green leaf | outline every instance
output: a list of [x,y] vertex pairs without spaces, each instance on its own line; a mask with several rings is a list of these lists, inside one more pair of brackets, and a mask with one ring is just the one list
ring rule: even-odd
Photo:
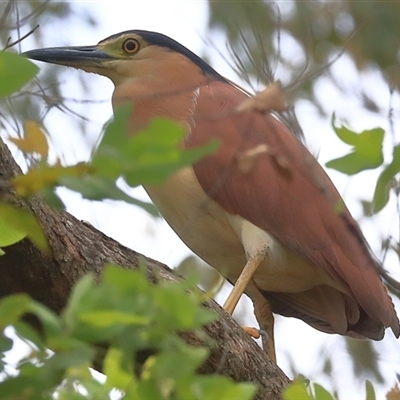
[[176,380],[180,377],[194,374],[197,369],[206,358],[209,352],[206,348],[195,348],[185,345],[183,345],[178,349],[173,348],[165,351],[155,357],[155,362],[152,371],[156,379],[160,380],[167,379],[171,379]]
[[[64,318],[69,328],[73,333],[74,337],[92,343],[108,340],[111,341],[119,335],[122,335],[127,329],[134,330],[140,329],[143,325],[148,326],[150,315],[148,315],[149,307],[148,297],[144,296],[140,289],[137,291],[131,289],[133,285],[128,282],[129,290],[124,287],[121,290],[116,284],[107,282],[105,278],[99,285],[92,287],[93,283],[91,280],[80,282],[79,289],[73,295],[73,299],[64,314]],[[136,345],[135,337],[128,340],[121,340],[120,343],[127,343],[127,347]],[[126,275],[123,283],[135,280],[134,271],[131,271],[131,276]],[[111,275],[105,272],[104,278]]]
[[107,310],[102,310],[100,311],[94,311],[83,313],[82,312],[79,318],[82,322],[88,323],[96,327],[104,327],[113,326],[118,324],[127,325],[148,325],[150,321],[148,317],[126,313],[121,311]]
[[368,380],[366,382],[366,400],[376,400],[375,390],[372,383]]
[[65,210],[65,205],[61,199],[57,194],[54,187],[49,186],[45,186],[39,193],[39,194],[46,202],[49,206],[55,209],[60,210]]
[[35,301],[31,300],[29,307],[29,311],[34,314],[38,317],[42,324],[43,329],[47,336],[52,336],[57,335],[61,333],[61,326],[60,321],[56,314],[52,311],[43,305]]
[[[60,400],[87,400],[88,398],[86,395],[75,392],[75,389],[73,385],[69,385],[66,387],[61,387],[58,392],[57,395],[57,399]],[[88,391],[92,397],[93,398],[102,398],[93,396],[93,391],[91,390],[89,391]],[[104,399],[108,400],[110,398],[109,397],[103,394],[104,395]],[[104,387],[99,383],[97,384],[102,387]]]
[[181,125],[166,118],[155,117],[146,129],[140,131],[131,137],[127,135],[127,122],[133,106],[126,105],[116,110],[114,120],[107,125],[102,139],[92,159],[92,163],[97,175],[114,180],[121,176],[125,178],[126,182],[132,187],[144,184],[160,184],[169,176],[179,169],[195,162],[204,156],[216,150],[219,145],[214,141],[200,148],[188,149],[180,148],[186,132]]
[[0,302],[0,326],[4,329],[7,325],[11,325],[18,321],[19,318],[29,310],[30,300],[29,296],[25,294],[16,294],[3,298]]
[[384,135],[384,130],[380,128],[376,128],[371,130],[367,130],[360,133],[354,132],[343,126],[337,128],[334,123],[334,115],[332,121],[332,125],[338,137],[344,142],[353,146],[352,152],[342,157],[330,161],[326,163],[326,167],[337,170],[348,175],[352,175],[368,169],[373,169],[379,167],[383,162],[383,156],[382,147]]
[[[88,400],[88,398],[95,400],[110,400],[110,391],[109,387],[100,382],[94,377],[89,369],[87,364],[83,364],[80,366],[66,370],[66,378],[63,382],[57,389],[57,398],[60,400]],[[77,392],[87,392],[87,394],[81,394]]]
[[67,187],[69,189],[79,193],[86,199],[100,201],[105,199],[109,199],[117,201],[124,201],[128,203],[139,207],[143,209],[153,216],[159,216],[159,213],[153,204],[141,201],[128,195],[123,191],[117,187],[115,180],[114,180],[96,175],[86,175],[80,178],[69,176],[61,177],[59,181],[60,185]]
[[322,386],[318,384],[313,384],[315,395],[315,400],[335,400],[333,396],[324,388]]
[[172,329],[180,330],[193,329],[199,328],[205,324],[215,320],[215,314],[206,310],[199,309],[199,305],[200,301],[191,293],[188,293],[180,284],[159,284],[160,287],[155,294],[156,300],[159,307],[165,307],[165,311],[159,318],[168,322]]
[[[143,270],[133,271],[114,266],[107,266],[102,281],[96,286],[92,277],[88,276],[82,279],[75,288],[61,319],[46,308],[24,295],[10,296],[0,302],[0,325],[13,324],[19,337],[23,340],[31,340],[38,348],[31,347],[31,351],[20,365],[18,377],[6,376],[0,383],[0,398],[47,398],[55,395],[61,399],[81,399],[75,393],[78,387],[88,392],[90,398],[108,398],[111,388],[123,390],[125,399],[166,399],[179,398],[192,400],[250,400],[257,390],[253,384],[238,384],[225,377],[217,376],[202,377],[197,375],[197,370],[209,353],[208,349],[199,347],[194,348],[186,344],[175,332],[177,327],[195,328],[201,325],[197,318],[203,297],[189,292],[187,282],[151,284]],[[103,364],[107,379],[105,385],[96,381],[87,370],[95,361],[95,348],[92,344],[101,343],[109,347]],[[38,316],[44,326],[45,335],[39,334],[19,319],[28,311]],[[11,346],[11,342],[0,338],[0,347],[6,350]],[[48,347],[55,353],[49,354]],[[200,321],[206,319],[200,316]]]
[[199,399],[206,400],[249,400],[253,398],[256,392],[256,388],[254,384],[248,383],[238,383],[234,382],[228,378],[223,376],[213,375],[215,376],[196,376],[195,379],[187,381],[187,385],[181,385],[177,387],[178,394],[177,398],[188,400],[195,400]]
[[389,194],[392,187],[397,185],[395,182],[393,186],[391,184],[394,180],[396,175],[400,172],[400,145],[396,145],[393,150],[393,159],[391,163],[387,166],[384,169],[380,175],[377,182],[373,198],[372,212],[376,213],[382,210],[389,201]]
[[[212,141],[206,145],[198,148],[188,149],[181,149],[179,146],[186,133],[180,125],[172,121],[162,118],[155,118],[150,125],[145,131],[140,132],[132,138],[131,146],[126,149],[131,152],[135,161],[126,172],[124,175],[128,184],[133,187],[142,184],[155,185],[163,183],[168,177],[178,170],[186,166],[194,163],[203,157],[215,151],[218,147],[218,141]],[[140,148],[144,149],[139,156],[137,153]]]
[[133,104],[125,103],[117,108],[114,112],[114,117],[106,124],[105,129],[96,153],[106,153],[111,150],[116,149],[122,149],[125,144],[128,143],[129,139],[127,134],[128,128],[128,121],[133,109]]
[[1,213],[0,216],[0,247],[5,247],[11,245],[20,241],[25,237],[26,237],[27,233],[6,222],[1,216]]
[[37,329],[36,331],[32,326],[25,322],[20,320],[19,322],[13,323],[13,327],[15,330],[17,335],[20,339],[24,341],[28,341],[32,343],[41,351],[46,352],[47,350],[44,344],[44,339],[43,334],[39,333]]
[[290,386],[284,391],[283,396],[283,400],[313,400],[313,399],[309,394],[305,386],[303,381],[295,380],[294,380]]
[[69,352],[74,350],[75,348],[79,348],[83,347],[88,348],[92,348],[88,344],[81,340],[74,337],[74,332],[67,332],[63,331],[61,334],[46,338],[46,343],[47,347],[51,348],[55,353]]
[[46,398],[43,394],[52,388],[52,382],[41,379],[39,368],[27,363],[19,367],[20,372],[18,376],[14,377],[10,377],[0,383],[0,398],[3,400],[16,399],[21,398],[23,392],[29,392],[29,399],[42,399]]
[[2,335],[0,337],[0,353],[4,353],[10,350],[13,346],[13,340],[6,336]]
[[108,285],[115,287],[120,293],[143,293],[147,294],[150,293],[151,289],[150,283],[142,271],[135,271],[121,268],[121,267],[113,265],[109,265],[105,267],[103,275],[103,282]]
[[90,275],[86,275],[75,285],[70,296],[67,307],[63,313],[63,317],[67,325],[71,330],[76,323],[76,320],[79,314],[80,309],[86,298],[89,292],[95,287],[95,283],[93,277]]
[[135,391],[130,393],[128,399],[131,400],[157,400],[166,399],[162,392],[162,388],[158,385],[152,380],[144,380],[143,378]]
[[123,367],[123,363],[124,355],[120,349],[110,348],[108,351],[104,361],[104,373],[107,377],[106,383],[108,387],[112,388],[116,388],[124,390],[135,381],[135,376],[132,370],[128,371]]
[[25,84],[31,80],[38,72],[39,68],[27,59],[16,54],[9,52],[2,51],[0,54],[0,98],[3,97],[8,96],[20,89]]
[[95,354],[95,350],[84,344],[80,345],[77,344],[68,351],[60,351],[51,356],[44,366],[44,374],[52,380],[59,380],[64,374],[66,369],[73,367],[78,367],[84,364],[90,364]]
[[48,250],[48,244],[47,239],[40,225],[37,220],[33,215],[22,209],[12,206],[8,204],[0,203],[0,220],[7,224],[11,227],[16,231],[20,232],[20,235],[28,236],[31,241],[40,249],[44,251]]

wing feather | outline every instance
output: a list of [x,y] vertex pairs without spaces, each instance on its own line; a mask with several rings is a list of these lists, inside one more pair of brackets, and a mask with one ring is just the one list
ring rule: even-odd
[[[247,96],[235,88],[220,82],[214,82],[201,89],[194,116],[192,133],[187,136],[186,147],[201,145],[216,137],[221,143],[217,152],[203,159],[194,166],[195,175],[203,189],[228,212],[241,216],[271,234],[284,245],[304,257],[327,274],[354,298],[366,315],[375,323],[371,325],[376,331],[376,324],[391,327],[395,335],[399,337],[399,323],[390,298],[377,273],[375,260],[358,226],[349,213],[334,185],[316,160],[285,126],[272,116],[251,112],[241,115],[235,114],[234,110]],[[280,294],[282,301],[293,310],[298,310],[305,319],[307,315],[315,317],[315,306],[308,295],[306,303],[300,295],[296,304],[295,295]],[[250,168],[241,167],[242,158],[261,146],[265,151],[249,160]],[[357,325],[349,314],[347,320],[357,333]],[[340,323],[332,323],[335,331],[344,331]],[[279,294],[275,293],[273,297],[279,300]],[[340,301],[338,307],[345,307]]]

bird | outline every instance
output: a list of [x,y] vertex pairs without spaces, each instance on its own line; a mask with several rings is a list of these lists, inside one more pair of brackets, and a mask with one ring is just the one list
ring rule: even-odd
[[190,166],[181,168],[160,185],[145,185],[145,189],[163,217],[185,244],[204,261],[219,271],[234,287],[223,307],[232,314],[241,295],[245,293],[251,298],[259,325],[267,332],[266,351],[271,360],[276,360],[273,331],[274,313],[300,319],[320,331],[364,339],[381,340],[389,327],[398,339],[400,332],[399,321],[392,301],[378,271],[380,266],[361,231],[326,172],[305,146],[274,114],[250,108],[243,112],[238,111],[251,97],[237,85],[221,75],[205,61],[180,43],[161,33],[142,30],[129,30],[108,37],[97,44],[89,46],[44,48],[27,51],[23,56],[39,61],[73,67],[108,77],[115,85],[111,103],[114,108],[129,101],[134,104],[128,123],[128,134],[133,135],[147,127],[154,117],[167,117],[185,128],[185,136],[180,145],[184,148],[199,147],[217,138],[219,145],[218,149]]

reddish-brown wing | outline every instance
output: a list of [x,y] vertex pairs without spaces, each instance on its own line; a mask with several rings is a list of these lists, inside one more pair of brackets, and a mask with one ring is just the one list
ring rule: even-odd
[[[367,315],[374,322],[385,327],[391,327],[395,335],[399,337],[399,323],[392,303],[376,271],[376,263],[360,230],[348,211],[329,178],[312,155],[306,149],[287,129],[284,125],[271,116],[253,112],[237,115],[233,109],[248,97],[232,86],[219,82],[213,82],[208,86],[201,88],[194,117],[193,129],[186,142],[188,147],[201,145],[215,138],[221,142],[217,152],[203,159],[194,166],[195,173],[203,189],[228,212],[239,215],[268,232],[289,248],[302,255],[344,287],[361,307],[363,318]],[[257,148],[263,150],[243,166],[243,158]],[[279,307],[279,294],[273,294]],[[294,302],[283,298],[285,304]],[[307,309],[301,312],[307,314]]]

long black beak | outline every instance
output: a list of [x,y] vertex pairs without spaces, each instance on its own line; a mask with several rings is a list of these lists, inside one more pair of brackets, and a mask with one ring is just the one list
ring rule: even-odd
[[22,53],[25,57],[36,60],[56,64],[77,67],[101,67],[105,61],[111,60],[114,58],[96,46],[79,46],[77,47],[58,47],[38,49],[32,50]]

